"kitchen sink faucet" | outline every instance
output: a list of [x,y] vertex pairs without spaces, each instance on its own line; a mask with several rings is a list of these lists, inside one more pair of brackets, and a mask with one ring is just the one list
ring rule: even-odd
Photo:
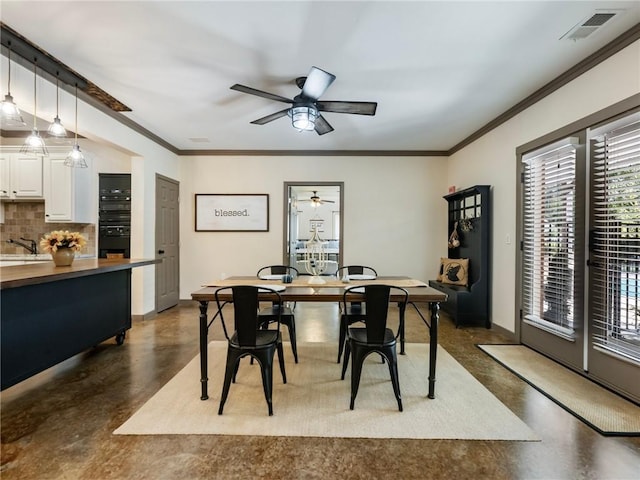
[[38,254],[37,245],[36,241],[31,239],[23,238],[25,237],[20,237],[20,240],[21,240],[25,242],[30,242],[30,244],[22,243],[24,242],[14,240],[12,239],[7,240],[7,243],[15,244],[21,246],[26,249],[29,253],[34,255]]

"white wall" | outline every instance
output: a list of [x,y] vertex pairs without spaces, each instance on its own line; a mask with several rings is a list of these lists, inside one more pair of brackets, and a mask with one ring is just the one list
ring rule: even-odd
[[[446,249],[446,202],[441,198],[446,192],[446,157],[197,157],[181,157],[181,285],[180,298],[186,299],[204,284],[223,275],[254,275],[260,266],[282,262],[283,220],[283,186],[285,181],[329,181],[344,182],[344,264],[371,264],[383,275],[408,275],[425,280],[434,277],[440,257]],[[194,197],[196,193],[267,193],[270,197],[270,232],[194,232]]]
[[516,148],[640,92],[640,40],[584,74],[452,156],[449,161],[447,183],[462,188],[476,184],[493,184],[493,232],[492,275],[493,279],[492,318],[494,323],[510,331],[515,331],[516,230]]

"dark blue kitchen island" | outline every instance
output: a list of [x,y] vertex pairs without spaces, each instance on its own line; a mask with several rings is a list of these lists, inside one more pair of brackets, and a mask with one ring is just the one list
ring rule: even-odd
[[0,329],[1,350],[0,377],[2,390],[30,377],[114,336],[116,344],[123,344],[127,330],[131,327],[131,272],[133,268],[155,264],[158,260],[106,259],[77,259],[70,267],[57,267],[51,262],[4,267],[0,268]]

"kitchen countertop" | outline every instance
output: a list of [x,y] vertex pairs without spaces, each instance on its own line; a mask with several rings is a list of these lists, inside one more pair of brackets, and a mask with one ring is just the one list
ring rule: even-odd
[[[44,261],[52,259],[51,254],[47,253],[31,254],[26,253],[24,254],[0,254],[0,261]],[[95,254],[77,254],[76,252],[75,259],[86,258],[96,258]]]
[[160,263],[161,259],[109,259],[87,258],[76,258],[71,266],[57,268],[53,262],[39,261],[0,268],[0,289],[14,288],[92,275]]
[[[52,261],[52,257],[49,253],[31,254],[23,253],[25,254],[0,254],[0,267],[5,267],[9,266],[30,264],[34,263]],[[76,254],[75,259],[84,258],[96,258],[95,254]]]

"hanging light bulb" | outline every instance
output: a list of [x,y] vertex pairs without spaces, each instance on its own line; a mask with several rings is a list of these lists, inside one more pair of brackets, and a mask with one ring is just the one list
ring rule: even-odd
[[2,122],[9,126],[26,125],[22,117],[19,109],[15,103],[10,92],[11,72],[11,62],[10,58],[11,50],[11,43],[8,41],[8,92],[5,96],[5,98],[0,105],[0,115],[2,119]]
[[66,130],[61,121],[59,117],[59,72],[56,72],[56,115],[53,121],[50,125],[48,129],[48,134],[53,137],[60,138],[66,138],[67,134]]
[[77,119],[78,111],[78,104],[77,83],[75,86],[75,125],[74,129],[75,135],[75,142],[73,147],[65,159],[64,164],[66,166],[76,168],[87,168],[88,166],[84,156],[80,149],[78,142],[78,136],[77,129],[78,123]]
[[49,155],[44,141],[37,130],[37,112],[36,108],[37,104],[37,59],[34,58],[34,109],[33,118],[34,122],[32,132],[26,139],[19,153],[27,154],[25,153],[40,155]]

